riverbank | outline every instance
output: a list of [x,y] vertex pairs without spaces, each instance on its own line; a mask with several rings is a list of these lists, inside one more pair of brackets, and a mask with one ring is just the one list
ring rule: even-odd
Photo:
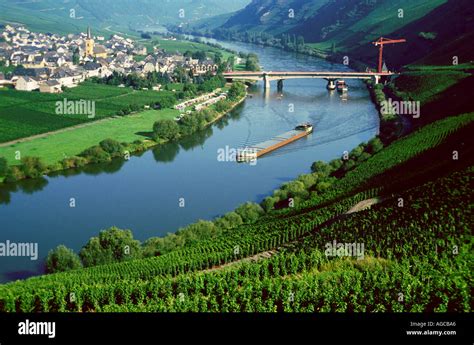
[[[40,160],[45,166],[44,171],[40,171],[39,175],[57,172],[109,160],[120,156],[125,159],[129,158],[131,154],[138,153],[169,142],[161,139],[157,141],[151,139],[153,124],[159,120],[173,120],[180,112],[171,108],[157,111],[153,110],[100,122],[90,126],[78,128],[72,131],[62,131],[46,137],[41,137],[19,143],[6,147],[0,147],[0,156],[9,157],[8,163],[18,170],[16,165],[10,164],[22,162],[14,159],[19,153],[21,158],[26,157],[33,157]],[[95,157],[91,159],[84,159],[80,154],[106,140],[112,139],[123,146],[116,155],[111,155],[99,160]],[[212,120],[207,122],[204,126],[209,126],[223,117],[246,99],[246,94],[236,101],[230,103],[230,108],[216,113]],[[29,177],[17,172],[15,180],[21,180]],[[5,177],[0,177],[0,183],[6,181]]]

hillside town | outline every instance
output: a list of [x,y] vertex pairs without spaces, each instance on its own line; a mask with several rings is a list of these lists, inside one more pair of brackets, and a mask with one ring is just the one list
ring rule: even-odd
[[[130,39],[114,34],[108,40],[103,36],[94,36],[90,27],[83,33],[62,36],[57,34],[32,32],[23,26],[5,25],[0,34],[0,64],[7,67],[14,67],[10,73],[0,73],[0,85],[11,85],[18,91],[36,91],[47,93],[60,93],[66,88],[72,88],[91,77],[106,78],[115,72],[124,75],[135,74],[144,78],[148,73],[157,72],[172,75],[176,68],[180,68],[195,76],[217,71],[218,66],[210,57],[202,60],[192,58],[179,53],[169,53],[155,46],[153,52],[149,52],[146,47]],[[153,88],[159,91],[159,85]]]

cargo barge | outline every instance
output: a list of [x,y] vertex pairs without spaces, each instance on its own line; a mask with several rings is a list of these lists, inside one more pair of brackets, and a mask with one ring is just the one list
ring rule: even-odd
[[295,129],[274,137],[264,142],[237,150],[236,161],[241,162],[256,160],[259,157],[264,155],[290,143],[307,136],[313,131],[313,126],[308,123],[304,123],[295,127]]

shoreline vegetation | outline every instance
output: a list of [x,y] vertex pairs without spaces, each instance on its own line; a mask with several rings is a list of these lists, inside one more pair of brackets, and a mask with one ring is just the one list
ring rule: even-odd
[[[244,84],[238,83],[235,87],[231,87],[229,99],[220,101],[208,108],[187,116],[177,123],[174,119],[170,117],[155,121],[155,128],[157,123],[171,123],[176,124],[178,131],[174,137],[162,137],[154,135],[151,127],[149,130],[153,139],[136,140],[132,142],[120,142],[111,138],[106,138],[99,143],[82,151],[71,157],[67,157],[60,161],[52,164],[46,164],[39,157],[27,156],[21,159],[19,165],[8,166],[7,162],[0,162],[0,183],[13,183],[17,181],[29,178],[38,178],[42,176],[70,169],[79,168],[89,164],[95,164],[110,161],[115,158],[120,158],[128,160],[132,154],[142,152],[153,147],[164,144],[180,137],[190,135],[199,130],[201,130],[217,121],[227,114],[244,101],[247,95]],[[88,124],[92,126],[104,121],[97,122]],[[139,115],[144,112],[137,113],[128,116]],[[3,182],[1,176],[3,171],[4,175]]]
[[[369,81],[366,85],[380,117],[380,135],[375,137],[367,143],[362,143],[339,158],[327,163],[322,161],[314,162],[311,168],[312,173],[300,175],[296,180],[285,183],[259,203],[244,203],[236,209],[211,221],[200,220],[164,237],[153,237],[141,243],[135,240],[131,230],[124,230],[113,227],[101,231],[98,237],[91,238],[78,255],[72,250],[61,245],[49,252],[47,260],[47,272],[52,273],[116,262],[133,258],[151,257],[168,253],[179,248],[188,246],[192,243],[214,237],[237,226],[255,223],[270,212],[287,212],[297,205],[301,205],[327,191],[341,178],[384,148],[397,138],[400,133],[401,122],[396,114],[388,116],[382,112],[381,105],[386,99],[382,84],[374,85]],[[247,95],[244,84],[237,82],[232,85],[236,88],[230,95],[233,101],[226,100],[218,102],[211,111],[207,109],[194,115],[188,116],[178,123],[172,119],[163,119],[155,122],[152,135],[154,140],[148,139],[131,143],[121,143],[111,139],[107,139],[75,156],[63,160],[56,170],[49,170],[48,173],[75,168],[80,168],[88,164],[107,162],[114,158],[137,153],[193,133],[210,125],[227,114],[244,101]],[[104,253],[115,249],[103,247],[99,249],[91,244],[96,241],[100,242],[101,237],[111,237],[124,240],[121,244],[133,247],[134,255],[117,258]],[[41,163],[29,156],[24,162],[33,171],[42,169]],[[14,171],[20,179],[23,177],[20,169]],[[109,259],[104,259],[104,255]]]
[[[417,154],[413,151],[422,152],[440,144],[446,136],[469,125],[473,120],[472,114],[465,114],[420,128],[411,133],[404,131],[404,124],[399,114],[383,108],[382,104],[388,99],[382,84],[375,85],[369,81],[367,86],[380,117],[380,134],[366,143],[362,143],[349,152],[345,152],[342,157],[328,162],[319,161],[312,163],[310,174],[302,174],[295,180],[285,183],[259,203],[244,203],[234,210],[213,220],[200,220],[163,237],[152,237],[142,243],[133,239],[133,231],[119,229],[115,227],[100,231],[99,237],[92,237],[78,254],[62,246],[50,251],[47,262],[51,262],[52,258],[59,257],[67,251],[67,255],[56,262],[75,262],[76,266],[47,265],[47,272],[52,273],[66,271],[80,267],[89,267],[134,259],[149,258],[166,255],[176,250],[183,250],[201,241],[208,241],[226,235],[233,229],[253,224],[275,216],[284,217],[314,204],[323,204],[329,200],[344,198],[346,188],[341,181],[349,179],[357,191],[357,183],[367,179],[368,169],[361,169],[365,174],[362,179],[353,180],[361,166],[371,165],[373,156],[375,165],[368,175],[374,176]],[[107,246],[94,246],[93,243],[107,243],[103,238],[121,239],[120,246],[134,246],[133,255],[116,257],[106,254],[118,250]],[[383,186],[352,194],[348,209],[364,201],[379,198]],[[389,90],[403,91],[392,84],[387,86]],[[386,159],[390,154],[403,158],[399,160]],[[382,202],[391,197],[381,197]]]
[[[366,85],[379,114],[380,122],[380,134],[367,143],[362,143],[349,152],[344,153],[342,157],[327,163],[322,161],[314,162],[311,168],[312,173],[300,175],[296,180],[285,183],[259,203],[244,203],[234,210],[211,221],[200,220],[164,237],[153,237],[141,243],[133,238],[132,230],[124,230],[113,227],[101,231],[98,237],[92,237],[78,254],[62,245],[50,251],[47,260],[47,272],[51,273],[67,271],[85,267],[110,264],[134,259],[149,258],[164,255],[179,249],[191,246],[201,241],[210,240],[241,226],[250,225],[273,215],[284,215],[292,213],[294,209],[305,207],[324,196],[334,198],[333,190],[339,190],[341,179],[353,174],[358,167],[365,164],[385,148],[391,148],[391,144],[404,135],[403,122],[398,114],[383,109],[382,104],[388,100],[384,84],[375,85],[369,80]],[[86,164],[107,161],[114,157],[121,157],[126,149],[130,153],[139,151],[174,140],[210,125],[221,118],[245,100],[246,92],[243,83],[234,83],[230,98],[234,101],[224,100],[215,105],[217,109],[207,109],[196,116],[186,117],[184,123],[178,123],[170,119],[157,121],[153,127],[153,137],[155,141],[148,140],[132,143],[126,146],[109,138],[62,163],[73,168],[82,166]],[[376,189],[354,195],[352,199],[354,205],[370,198],[378,197]],[[116,256],[110,253],[117,252],[117,248],[113,248],[103,243],[113,243],[132,248],[131,254]],[[472,116],[466,116],[451,126],[463,126],[472,120]],[[34,167],[40,163],[29,158],[26,165]],[[395,85],[388,85],[388,91],[392,90]],[[434,131],[440,128],[435,126]]]
[[[205,92],[215,92],[226,85],[220,73],[230,66],[241,69],[247,65],[258,66],[258,59],[255,54],[240,57],[246,59],[247,64],[243,66],[235,64],[234,56],[235,52],[215,44],[203,42],[196,46],[198,40],[170,41],[161,40],[160,45],[166,43],[166,49],[177,49],[187,56],[203,59],[211,52],[219,64],[218,75],[213,77],[207,74],[191,81],[184,70],[178,69],[174,76],[176,80],[172,82],[169,75],[160,73],[149,73],[146,77],[126,76],[115,73],[110,77],[102,79],[95,77],[76,88],[65,90],[64,95],[73,100],[79,97],[97,101],[99,114],[95,120],[75,119],[49,115],[46,104],[52,109],[57,96],[25,93],[17,94],[13,90],[1,89],[15,105],[17,101],[14,97],[19,97],[26,106],[23,110],[29,118],[36,109],[32,101],[37,97],[41,98],[40,114],[50,122],[39,128],[19,129],[11,140],[0,144],[0,183],[13,182],[28,178],[35,178],[55,172],[82,167],[88,164],[109,161],[113,158],[121,157],[128,160],[130,154],[144,151],[154,146],[165,143],[169,138],[155,138],[151,128],[156,121],[176,119],[180,112],[171,108],[175,101],[184,101]],[[201,111],[194,112],[179,120],[186,129],[184,135],[188,135],[208,124],[210,125],[246,99],[244,95],[241,100],[229,108],[229,101],[224,99]],[[110,144],[114,139],[115,152],[104,152],[103,148],[99,149],[100,142],[106,140]],[[115,112],[110,113],[110,107],[104,103],[108,98],[100,97],[104,94],[113,95]],[[162,92],[149,91],[157,82],[164,86]],[[207,46],[212,52],[199,50],[201,46]],[[18,113],[7,106],[3,111],[9,112]],[[197,114],[198,118],[197,122],[188,120]],[[61,124],[53,126],[51,122],[60,120]],[[118,86],[125,86],[125,88],[109,89]],[[78,145],[84,152],[78,152]],[[110,133],[106,138],[103,133]],[[66,121],[77,121],[70,124]],[[150,44],[158,42],[152,40]]]

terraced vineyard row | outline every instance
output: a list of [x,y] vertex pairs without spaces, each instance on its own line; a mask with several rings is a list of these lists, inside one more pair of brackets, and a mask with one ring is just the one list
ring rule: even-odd
[[[278,214],[287,215],[298,213],[302,210],[319,205],[323,205],[329,202],[333,202],[339,198],[349,195],[359,188],[372,178],[385,172],[394,167],[410,160],[424,152],[441,144],[445,139],[458,130],[474,121],[474,113],[469,113],[458,116],[446,118],[426,126],[413,133],[408,136],[396,141],[366,161],[362,162],[353,170],[349,172],[342,178],[338,180],[330,189],[319,195],[298,205],[293,209],[284,209],[277,211]],[[447,160],[452,157],[446,157]]]
[[176,276],[184,273],[207,269],[232,262],[265,251],[276,248],[290,241],[294,240],[311,231],[318,225],[348,210],[359,199],[351,198],[343,202],[332,205],[325,208],[289,218],[278,219],[241,227],[222,234],[220,238],[209,241],[204,241],[191,247],[175,251],[159,257],[100,266],[69,272],[31,278],[26,281],[16,282],[0,286],[0,301],[6,299],[38,291],[65,289],[72,290],[84,284],[107,284],[123,280],[146,280],[159,276]]
[[[378,311],[469,310],[469,260],[472,265],[469,222],[472,218],[472,209],[466,196],[472,185],[473,168],[408,191],[402,195],[407,201],[405,207],[390,206],[391,200],[382,205],[361,213],[343,217],[338,221],[319,230],[300,244],[283,250],[272,258],[256,263],[244,263],[204,273],[195,272],[183,266],[171,276],[153,276],[140,261],[113,266],[112,273],[116,274],[118,269],[127,268],[106,282],[86,278],[86,274],[76,273],[82,280],[69,279],[74,273],[43,278],[44,284],[32,280],[3,286],[0,293],[0,309],[6,311],[244,311]],[[325,244],[334,241],[341,242],[361,242],[365,244],[364,260],[331,258],[325,255]],[[204,246],[193,252],[208,253],[208,268],[220,262],[212,247],[206,250]],[[109,270],[112,266],[102,266],[90,271]],[[180,260],[177,251],[168,260]],[[286,241],[290,241],[295,233],[290,230]],[[445,285],[445,276],[456,276]],[[456,204],[456,214],[447,213]],[[191,255],[183,261],[190,263]],[[438,246],[437,251],[433,249],[433,242]],[[453,245],[457,245],[457,251],[453,252]],[[141,277],[136,271],[146,273]],[[400,293],[404,296],[400,302]]]

